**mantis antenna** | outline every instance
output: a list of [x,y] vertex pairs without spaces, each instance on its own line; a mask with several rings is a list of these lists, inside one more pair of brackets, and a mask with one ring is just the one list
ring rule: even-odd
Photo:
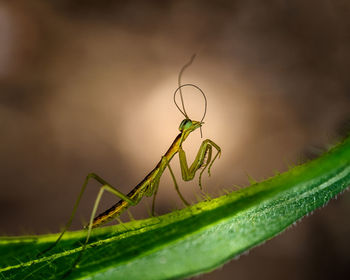
[[[188,86],[191,86],[199,90],[203,96],[204,98],[205,103],[204,108],[204,113],[202,118],[200,122],[202,122],[204,119],[206,114],[207,108],[207,99],[202,89],[197,86],[193,84],[183,84],[176,89],[174,93],[174,102],[176,106],[183,115],[188,119],[190,119],[189,118],[185,111],[184,104],[182,103],[184,110],[183,112],[177,103],[176,100],[176,96],[177,92],[181,92],[181,88]],[[200,126],[201,136],[202,138],[202,131]]]
[[183,115],[187,118],[189,118],[187,114],[185,109],[183,97],[181,87],[181,80],[183,72],[192,64],[196,56],[196,54],[193,54],[189,62],[184,65],[180,71],[178,78],[178,84],[180,95],[183,111],[178,107],[176,103],[175,103],[178,108]]
[[[184,103],[183,96],[181,88],[185,86],[192,86],[198,89],[202,94],[204,98],[205,102],[205,108],[203,116],[201,122],[203,121],[206,114],[207,106],[207,100],[205,95],[203,91],[197,86],[193,84],[187,84],[181,85],[181,80],[183,72],[192,64],[196,56],[196,54],[193,54],[189,62],[184,65],[180,71],[178,78],[178,87],[175,92],[174,95],[174,102],[179,111],[185,116],[185,118],[189,119],[189,117],[186,112]],[[183,110],[179,107],[175,99],[177,91],[179,91]],[[202,127],[200,127],[201,139],[202,137]]]

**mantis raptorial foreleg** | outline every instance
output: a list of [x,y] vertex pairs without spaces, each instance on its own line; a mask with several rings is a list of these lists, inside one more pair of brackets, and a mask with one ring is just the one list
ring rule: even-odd
[[[199,179],[199,183],[200,189],[202,189],[201,178],[202,174],[208,165],[208,173],[210,177],[210,169],[212,165],[216,159],[221,153],[221,148],[216,144],[212,140],[207,139],[202,142],[196,157],[190,167],[188,166],[185,152],[180,145],[179,150],[179,157],[183,181],[189,181],[193,179],[197,170],[203,166],[204,167],[200,174]],[[217,150],[217,153],[211,161],[212,153],[212,146]],[[206,156],[208,157],[206,161]]]

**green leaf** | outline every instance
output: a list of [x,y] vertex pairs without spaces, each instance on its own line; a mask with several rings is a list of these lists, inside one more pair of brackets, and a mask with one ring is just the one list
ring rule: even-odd
[[[350,182],[350,138],[319,158],[278,175],[265,181],[206,202],[201,202],[185,209],[162,216],[94,230],[89,245],[83,255],[78,267],[71,272],[67,278],[102,279],[168,279],[187,277],[212,270],[245,251],[271,238],[314,210],[324,205],[332,198],[346,189]],[[72,266],[86,237],[86,231],[67,232],[58,246],[44,256],[37,257],[38,252],[42,251],[56,240],[57,234],[50,235],[0,238],[0,277],[7,279],[60,279]]]

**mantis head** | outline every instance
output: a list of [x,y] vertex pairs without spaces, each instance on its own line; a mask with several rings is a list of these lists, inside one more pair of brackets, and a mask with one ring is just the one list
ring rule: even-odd
[[180,131],[186,133],[186,132],[189,133],[193,131],[202,126],[203,122],[202,122],[191,120],[188,118],[187,118],[183,120],[180,125],[179,128]]

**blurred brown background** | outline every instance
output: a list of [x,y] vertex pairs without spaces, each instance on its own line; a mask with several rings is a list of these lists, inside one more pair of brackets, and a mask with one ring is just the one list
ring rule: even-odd
[[[211,179],[204,175],[204,185],[211,194],[216,195],[224,188],[248,185],[247,173],[258,181],[271,176],[277,171],[284,172],[289,166],[317,156],[349,131],[350,109],[350,82],[348,76],[350,61],[350,2],[345,0],[273,1],[244,0],[230,1],[94,1],[90,0],[32,1],[0,1],[0,192],[0,234],[7,235],[55,232],[67,221],[84,178],[90,172],[94,171],[126,193],[152,169],[178,133],[178,126],[182,118],[172,101],[179,71],[194,53],[198,54],[195,62],[184,74],[183,83],[196,83],[207,93],[208,110],[203,133],[222,147],[223,155],[213,166]],[[218,270],[196,279],[340,279],[350,263],[350,222],[348,218],[350,207],[350,193],[346,193],[283,234]],[[164,172],[157,201],[157,212],[161,214],[183,207],[174,190],[169,174]],[[98,188],[96,183],[92,183],[83,200],[73,227],[78,230],[89,217]],[[185,91],[188,115],[199,120],[203,112],[203,101],[197,93]],[[197,179],[188,183],[181,182],[177,157],[172,162],[184,195],[194,202],[199,193]],[[202,140],[198,131],[188,138],[185,148],[192,159]],[[151,202],[147,198],[131,211],[138,218],[147,217]],[[117,200],[106,193],[100,210],[107,208]]]

